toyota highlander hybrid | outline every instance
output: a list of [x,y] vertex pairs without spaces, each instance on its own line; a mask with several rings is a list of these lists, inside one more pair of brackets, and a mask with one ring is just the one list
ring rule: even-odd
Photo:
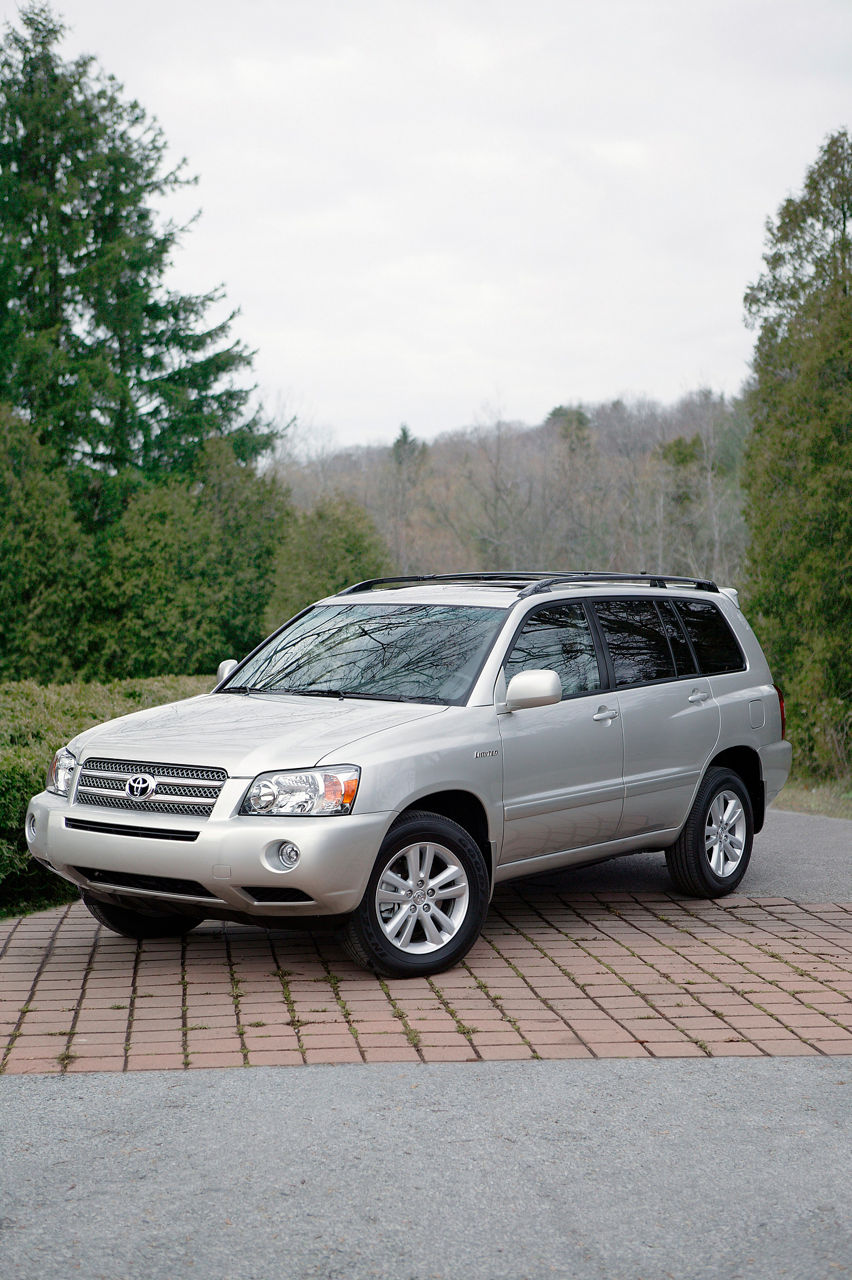
[[662,850],[677,891],[710,898],[729,893],[742,881],[767,806],[787,779],[792,755],[785,737],[783,700],[733,591],[702,580],[607,573],[479,573],[362,582],[310,606],[284,625],[240,663],[224,662],[212,693],[122,717],[82,732],[55,754],[44,791],[31,800],[25,827],[30,851],[38,861],[79,886],[86,906],[104,926],[134,938],[183,934],[207,917],[287,927],[299,918],[336,917],[346,949],[359,963],[383,975],[405,976],[435,973],[461,960],[480,933],[495,883],[547,870],[583,865],[642,850]]

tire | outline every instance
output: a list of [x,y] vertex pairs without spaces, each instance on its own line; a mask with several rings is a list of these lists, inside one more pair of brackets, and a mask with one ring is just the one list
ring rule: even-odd
[[343,945],[357,964],[385,977],[407,977],[424,976],[440,972],[459,962],[478,938],[488,910],[489,876],[481,850],[467,831],[453,820],[426,811],[406,813],[392,826],[382,844],[362,902],[348,921],[342,935]]
[[84,891],[81,897],[85,906],[98,922],[119,935],[137,940],[183,936],[201,923],[202,916],[165,911],[148,911],[136,910],[97,900]]
[[679,838],[666,852],[667,868],[676,888],[688,896],[715,898],[723,896],[735,890],[744,876],[751,857],[754,829],[753,810],[748,790],[737,774],[725,768],[713,767],[708,770]]

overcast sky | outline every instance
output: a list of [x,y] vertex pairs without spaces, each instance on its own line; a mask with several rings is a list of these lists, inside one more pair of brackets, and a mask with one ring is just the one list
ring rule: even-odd
[[[760,272],[765,220],[800,183],[826,134],[849,124],[852,84],[852,1],[841,0],[310,0],[55,0],[70,29],[64,53],[92,53],[162,125],[176,158],[184,155],[201,182],[174,208],[203,210],[176,259],[173,283],[192,292],[223,282],[230,303],[241,308],[236,334],[257,350],[256,375],[268,408],[298,415],[316,436],[341,445],[391,440],[403,421],[420,437],[500,416],[536,424],[557,404],[641,395],[668,401],[700,385],[735,394],[747,374],[753,337],[743,325],[742,293]],[[0,0],[0,18],[15,19],[18,5]]]

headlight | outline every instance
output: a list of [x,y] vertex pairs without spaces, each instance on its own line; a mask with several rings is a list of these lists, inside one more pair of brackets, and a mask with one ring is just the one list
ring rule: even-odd
[[360,778],[360,769],[352,765],[337,768],[293,771],[276,771],[261,774],[255,779],[244,800],[240,813],[258,816],[322,816],[349,814],[354,803]]
[[66,748],[62,748],[55,755],[48,771],[46,783],[46,790],[60,796],[68,796],[74,769],[77,764],[76,757]]

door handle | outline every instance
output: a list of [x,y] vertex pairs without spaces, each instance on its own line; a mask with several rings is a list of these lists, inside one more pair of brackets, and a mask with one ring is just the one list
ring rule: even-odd
[[698,705],[708,700],[710,695],[706,692],[695,689],[689,696],[688,700],[691,704]]
[[608,722],[613,720],[619,716],[619,711],[616,709],[612,709],[602,705],[593,716],[593,721],[598,722]]

